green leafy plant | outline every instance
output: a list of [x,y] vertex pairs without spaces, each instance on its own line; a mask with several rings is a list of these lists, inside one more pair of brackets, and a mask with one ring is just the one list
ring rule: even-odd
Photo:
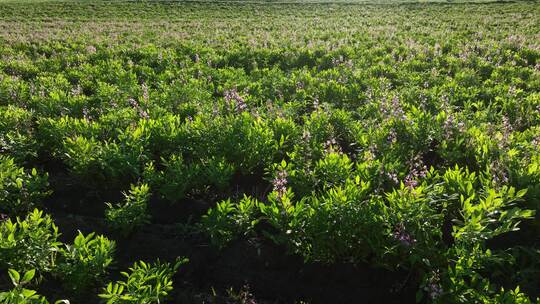
[[222,158],[210,158],[192,162],[186,162],[182,155],[173,154],[168,159],[162,158],[161,160],[162,170],[156,170],[156,164],[152,162],[146,165],[144,172],[144,180],[148,182],[161,196],[171,202],[178,202],[191,195],[206,195],[214,190],[221,191],[225,190],[231,179],[235,171],[233,166]]
[[179,259],[173,266],[168,263],[161,263],[159,260],[152,264],[141,261],[137,262],[130,268],[130,272],[122,272],[121,274],[125,277],[125,281],[118,281],[115,283],[110,282],[99,296],[106,304],[123,303],[138,303],[142,304],[161,303],[165,300],[168,294],[172,289],[172,278],[174,274],[182,264],[187,263],[188,259]]
[[[435,303],[485,303],[494,304],[498,303],[511,304],[523,304],[536,303],[520,291],[519,286],[506,291],[503,287],[498,288],[490,281],[488,276],[482,275],[485,270],[489,269],[489,264],[498,259],[497,255],[490,250],[483,249],[478,245],[471,248],[459,248],[454,252],[456,259],[454,263],[447,269],[446,278],[442,276],[440,291],[435,297],[431,296]],[[426,286],[428,290],[430,289],[429,282]],[[463,255],[466,251],[468,255]]]
[[13,158],[0,155],[0,200],[3,204],[0,204],[0,213],[6,213],[12,215],[20,215],[35,208],[43,198],[51,193],[47,190],[48,184],[48,174],[40,176],[35,168],[29,172],[16,164]]
[[170,201],[175,202],[185,198],[191,187],[190,186],[192,177],[195,176],[196,168],[185,164],[183,157],[175,154],[166,159],[162,157],[163,170],[157,170],[155,164],[151,162],[145,166],[144,173],[144,180],[150,184],[160,195]]
[[[0,292],[0,303],[5,304],[47,304],[49,303],[46,298],[40,295],[34,290],[28,289],[24,286],[30,285],[36,273],[34,269],[29,270],[22,275],[22,278],[20,273],[13,269],[9,269],[8,274],[14,287],[11,291]],[[67,300],[59,300],[53,303],[57,304],[67,304],[71,303]]]
[[45,215],[37,209],[30,213],[23,219],[17,218],[15,222],[9,219],[0,223],[0,268],[9,268],[18,269],[25,272],[34,269],[40,274],[52,271],[55,265],[56,257],[60,244],[57,240],[59,236],[58,229],[49,215]]
[[11,105],[6,107],[0,107],[0,152],[7,153],[19,162],[33,159],[37,156],[36,145],[37,147],[36,139],[33,135],[33,112]]
[[303,255],[306,260],[330,263],[337,261],[351,261],[356,262],[365,261],[375,252],[382,253],[389,242],[383,216],[384,203],[378,199],[368,199],[367,194],[370,188],[369,184],[357,178],[353,180],[347,180],[343,186],[331,188],[318,195],[309,196],[297,202],[293,202],[293,193],[289,190],[283,192],[275,191],[268,196],[269,204],[259,204],[263,218],[280,231],[278,235],[266,234],[276,242],[288,244],[292,250]]
[[113,256],[115,249],[115,242],[110,240],[103,236],[97,236],[93,233],[85,235],[79,232],[71,245],[64,245],[59,251],[58,263],[55,272],[62,280],[66,288],[80,295],[88,291],[91,287],[100,282],[107,272],[107,270],[113,261]]
[[105,217],[110,226],[115,230],[120,232],[122,235],[126,236],[133,232],[136,229],[150,222],[150,215],[148,214],[147,207],[148,201],[150,197],[150,187],[146,184],[139,185],[132,185],[128,193],[124,193],[125,202],[114,205],[110,203],[107,203],[107,208],[105,212]]
[[327,154],[315,164],[314,171],[313,173],[317,182],[316,187],[322,189],[335,187],[343,185],[346,181],[346,180],[352,176],[353,163],[346,154],[342,154],[333,152]]
[[215,207],[208,210],[207,214],[202,216],[200,226],[205,233],[209,236],[212,243],[219,248],[223,247],[228,243],[236,238],[240,235],[248,234],[257,222],[255,214],[258,209],[259,202],[255,199],[245,195],[239,202],[233,203],[230,199],[219,202]]
[[12,290],[4,292],[0,292],[0,303],[5,304],[45,304],[49,302],[42,296],[38,295],[36,291],[30,289],[24,288],[33,280],[36,271],[32,269],[25,272],[22,277],[20,273],[12,269],[9,269],[8,273],[14,287]]
[[66,138],[63,143],[63,157],[64,161],[68,166],[73,174],[86,181],[90,181],[95,182],[95,179],[103,180],[104,178],[100,160],[102,154],[103,148],[102,144],[94,138],[88,138],[81,136],[77,136],[72,138]]
[[474,195],[469,197],[461,196],[462,211],[463,219],[457,220],[453,230],[453,234],[456,241],[466,243],[477,243],[494,237],[501,234],[518,230],[518,226],[521,220],[533,218],[534,210],[523,210],[516,205],[526,193],[526,190],[517,191],[512,187],[505,186],[500,189],[486,189],[486,194],[477,201]]

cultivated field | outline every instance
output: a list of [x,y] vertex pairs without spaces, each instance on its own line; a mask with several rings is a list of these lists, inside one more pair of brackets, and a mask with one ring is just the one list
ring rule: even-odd
[[11,303],[167,303],[537,303],[540,296],[540,96],[540,2],[343,2],[308,2],[45,1],[0,1],[0,304]]

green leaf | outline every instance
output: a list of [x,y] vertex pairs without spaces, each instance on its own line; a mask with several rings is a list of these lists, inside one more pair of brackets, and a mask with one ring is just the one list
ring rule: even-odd
[[1,292],[0,295],[0,302],[3,302],[9,295],[9,293],[7,292]]
[[34,269],[32,269],[26,272],[25,273],[23,277],[23,282],[28,282],[32,280],[34,278],[36,270]]
[[9,269],[8,272],[9,275],[11,279],[14,286],[18,286],[20,281],[20,275],[17,271],[13,269]]
[[36,294],[37,292],[33,290],[25,289],[24,290],[23,288],[22,293],[26,298],[30,298]]
[[106,290],[109,294],[112,293],[113,288],[113,284],[111,283],[109,283],[106,288]]

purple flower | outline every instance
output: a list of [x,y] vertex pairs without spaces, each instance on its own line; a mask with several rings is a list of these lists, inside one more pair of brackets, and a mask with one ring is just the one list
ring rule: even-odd
[[366,92],[366,96],[369,101],[373,101],[374,97],[373,89],[370,87],[369,86]]
[[410,189],[413,189],[419,185],[418,181],[417,181],[411,177],[411,174],[410,174],[408,175],[407,175],[404,181],[404,185]]
[[510,137],[512,133],[513,129],[512,126],[509,121],[508,117],[504,116],[503,115],[502,122],[502,128],[501,126],[502,132],[502,139],[498,144],[499,148],[502,149],[506,147],[510,144]]
[[149,89],[148,87],[144,82],[141,87],[143,95],[143,99],[144,101],[148,101],[149,99]]
[[139,106],[137,101],[133,98],[129,98],[128,101],[131,106],[135,108],[137,108]]
[[507,172],[503,165],[498,161],[493,161],[490,165],[490,170],[493,176],[493,180],[498,184],[505,184],[509,181]]
[[333,56],[332,60],[332,64],[335,66],[337,66],[341,64],[342,62],[343,64],[344,59],[342,55],[341,54],[338,58],[334,58]]
[[384,96],[380,107],[384,120],[388,121],[394,119],[400,121],[407,121],[408,119],[402,107],[398,96],[393,96],[389,103],[388,99]]
[[215,105],[214,104],[212,114],[214,117],[219,115],[219,108]]
[[407,162],[410,169],[409,174],[405,177],[404,182],[405,186],[406,186],[410,189],[416,188],[419,184],[418,180],[426,177],[428,172],[427,166],[424,163],[420,155],[417,155]]
[[428,280],[427,285],[423,289],[427,292],[430,299],[434,300],[440,297],[441,297],[444,292],[443,288],[440,284],[440,276],[438,271],[434,271]]
[[510,86],[508,90],[508,94],[513,97],[516,97],[517,95],[517,90],[515,86]]
[[247,109],[247,105],[244,100],[237,91],[236,88],[231,88],[233,89],[227,90],[224,92],[224,96],[225,100],[228,105],[234,105],[235,109],[235,111],[239,113],[244,111]]
[[391,104],[391,113],[393,117],[397,119],[406,120],[407,118],[403,109],[402,109],[400,101],[398,97],[396,96],[395,95],[392,99]]
[[442,287],[438,284],[430,284],[428,287],[429,295],[432,300],[434,300],[438,298],[442,295],[443,291]]
[[371,144],[364,153],[364,160],[368,161],[372,161],[375,159],[377,151],[377,147],[375,144]]
[[444,136],[444,138],[448,140],[452,138],[456,131],[463,132],[464,130],[464,124],[461,122],[457,122],[457,124],[452,114],[447,112],[446,118],[443,124]]
[[387,137],[387,141],[392,144],[397,142],[397,134],[394,129],[391,129],[389,132],[389,133]]
[[143,119],[148,119],[150,118],[148,113],[142,109],[139,109],[139,117]]
[[540,148],[540,135],[536,135],[535,139],[534,137],[533,140],[531,142],[533,146],[538,148],[539,146]]
[[394,232],[393,237],[403,245],[407,247],[410,247],[416,243],[416,241],[409,232],[407,232],[403,224],[402,223],[397,226],[397,227]]
[[386,172],[386,176],[396,184],[399,184],[399,180],[397,174],[394,172]]
[[9,218],[7,214],[0,213],[0,223],[8,220]]
[[145,119],[149,119],[149,115],[148,114],[139,104],[135,99],[131,98],[129,98],[128,101],[131,106],[137,110],[140,118]]
[[279,198],[282,198],[285,194],[287,190],[287,186],[288,182],[287,179],[288,175],[287,171],[283,170],[280,170],[272,182],[273,186],[273,190],[277,192]]

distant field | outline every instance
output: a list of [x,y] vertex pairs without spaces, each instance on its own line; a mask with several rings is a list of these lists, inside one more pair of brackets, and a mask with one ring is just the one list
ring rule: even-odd
[[336,46],[358,42],[367,39],[384,39],[395,45],[409,38],[425,42],[444,38],[448,40],[455,39],[464,44],[479,34],[487,42],[515,35],[523,37],[528,44],[537,44],[539,40],[538,26],[540,22],[537,17],[540,9],[537,2],[498,4],[420,4],[388,5],[321,4],[257,4],[180,2],[65,2],[31,3],[30,2],[3,4],[0,13],[0,37],[8,41],[47,41],[51,40],[94,41],[113,43],[121,42],[156,43],[170,44],[180,42],[190,44],[203,44],[207,46],[230,45],[246,45],[258,47],[263,43],[274,47],[301,46],[307,42],[324,46]]
[[540,1],[489,2],[405,1],[29,1],[0,0],[0,303],[45,303],[63,299],[78,303],[537,303],[540,295],[540,38]]
[[74,2],[98,4],[103,2],[110,3],[132,3],[136,2],[143,3],[217,3],[234,3],[275,4],[284,4],[291,3],[295,4],[312,3],[316,3],[321,4],[325,3],[330,4],[340,3],[361,4],[373,4],[377,5],[382,4],[407,4],[422,3],[427,4],[431,3],[468,4],[481,3],[479,4],[494,3],[513,3],[521,1],[509,0],[419,0],[340,0],[336,1],[322,0],[245,0],[173,0],[151,0],[147,1],[127,0],[111,0],[113,1],[101,0],[97,1],[93,0],[0,0],[0,3],[40,3],[63,2]]

